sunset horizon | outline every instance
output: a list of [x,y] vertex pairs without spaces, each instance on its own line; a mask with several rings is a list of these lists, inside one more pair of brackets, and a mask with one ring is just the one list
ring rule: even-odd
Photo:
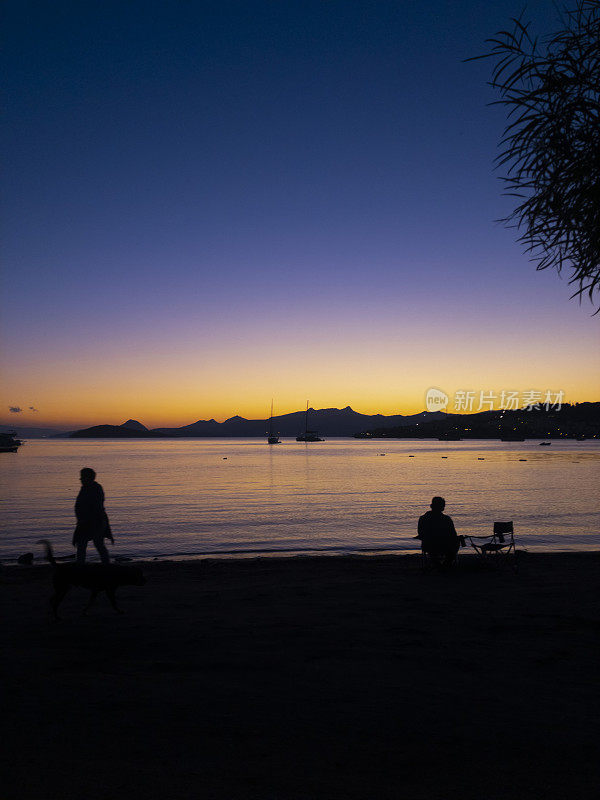
[[[295,8],[258,3],[240,17],[202,6],[138,16],[128,6],[115,15],[88,4],[64,16],[46,9],[28,19],[26,36],[17,6],[7,8],[7,22],[14,32],[3,55],[12,90],[7,93],[5,220],[0,406],[2,423],[85,425],[136,414],[150,426],[185,424],[195,418],[263,417],[272,397],[281,412],[301,408],[307,398],[320,407],[351,405],[367,413],[418,413],[430,385],[450,391],[561,390],[573,401],[600,399],[599,320],[587,298],[573,299],[567,272],[539,271],[515,241],[515,233],[496,223],[510,208],[493,167],[501,124],[483,62],[464,62],[509,13],[510,1],[484,10],[478,6],[466,28],[459,16],[384,3],[364,13],[352,3],[331,14],[325,4],[309,3],[303,17]],[[126,35],[156,44],[159,68],[147,60],[145,46],[129,47]],[[530,8],[535,24],[549,25],[541,2]]]
[[3,800],[399,800],[596,800],[600,520],[600,0],[495,0],[376,0],[7,0],[2,5],[3,162],[0,345],[0,587],[4,600],[2,679],[5,721]]
[[[12,405],[12,411],[0,417],[0,428],[6,429],[24,427],[37,428],[78,429],[104,424],[118,426],[130,419],[140,422],[149,429],[179,427],[202,421],[213,420],[220,423],[237,416],[250,420],[267,420],[270,414],[270,401],[262,405],[233,406],[227,411],[210,411],[210,405],[205,412],[191,411],[186,415],[169,415],[168,411],[141,413],[139,405],[118,410],[91,412],[71,417],[59,415],[55,417],[43,416],[37,411]],[[600,402],[600,397],[573,396],[559,388],[551,387],[536,388],[528,384],[526,389],[474,389],[469,386],[448,390],[449,402],[444,409],[447,413],[464,414],[505,408],[516,409],[525,407],[531,400],[532,392],[541,404],[547,401],[554,405],[561,405]],[[334,402],[316,403],[309,401],[310,410],[341,409],[350,408],[358,414],[391,416],[396,415],[409,416],[428,411],[426,400],[426,390],[420,402],[370,406],[363,405],[350,401],[335,400]],[[275,417],[304,412],[307,401],[280,407],[276,403],[273,413]]]

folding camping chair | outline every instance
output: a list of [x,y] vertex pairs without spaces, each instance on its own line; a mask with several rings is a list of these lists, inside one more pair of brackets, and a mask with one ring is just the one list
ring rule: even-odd
[[508,563],[516,570],[516,548],[514,538],[513,521],[507,522],[493,522],[493,534],[484,536],[466,536],[479,558],[487,564],[498,567]]
[[[438,558],[425,550],[421,542],[421,566],[422,572],[432,568],[439,568],[440,566]],[[465,537],[459,535],[459,548],[449,564],[444,568],[456,568],[458,560],[458,552],[460,551],[460,547],[464,547],[465,545],[464,541]]]

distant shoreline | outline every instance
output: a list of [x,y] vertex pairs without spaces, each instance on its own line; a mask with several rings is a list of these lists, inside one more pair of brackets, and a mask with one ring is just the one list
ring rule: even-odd
[[[483,436],[469,436],[458,439],[446,439],[436,436],[393,436],[384,434],[367,436],[347,434],[332,435],[324,434],[324,443],[329,440],[350,439],[360,441],[399,441],[403,440],[412,441],[436,441],[447,444],[454,444],[458,442],[481,441],[495,441],[507,444],[517,444],[530,441],[593,441],[600,442],[600,436],[587,436],[583,439],[573,436],[560,436],[556,435],[538,436],[527,436],[522,439],[503,439],[499,437]],[[228,434],[214,435],[152,435],[131,437],[110,435],[74,436],[67,434],[49,436],[31,436],[23,438],[33,441],[83,440],[88,441],[103,439],[117,441],[144,441],[167,440],[173,441],[184,440],[232,440],[249,439],[257,441],[263,440],[267,444],[265,436]],[[281,445],[286,440],[299,444],[321,444],[313,443],[296,442],[294,436],[281,436]]]

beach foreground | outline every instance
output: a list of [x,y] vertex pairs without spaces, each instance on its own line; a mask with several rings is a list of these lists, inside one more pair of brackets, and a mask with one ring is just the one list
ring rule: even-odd
[[471,556],[463,556],[452,574],[422,573],[416,556],[274,558],[143,563],[147,586],[120,588],[117,597],[126,614],[117,616],[102,595],[88,616],[81,614],[88,593],[75,588],[61,606],[62,621],[53,622],[48,615],[50,567],[3,567],[0,582],[3,605],[3,799],[242,798],[269,800],[320,798],[592,798],[598,790],[599,701],[597,691],[600,553],[522,554],[518,573],[482,569]]

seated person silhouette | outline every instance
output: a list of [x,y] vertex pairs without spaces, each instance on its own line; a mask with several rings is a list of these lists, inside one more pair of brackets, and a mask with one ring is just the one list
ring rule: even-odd
[[417,538],[421,540],[422,548],[432,559],[435,564],[442,568],[450,567],[453,563],[459,548],[459,541],[452,518],[444,514],[445,502],[444,498],[437,496],[432,498],[431,509],[419,518]]

